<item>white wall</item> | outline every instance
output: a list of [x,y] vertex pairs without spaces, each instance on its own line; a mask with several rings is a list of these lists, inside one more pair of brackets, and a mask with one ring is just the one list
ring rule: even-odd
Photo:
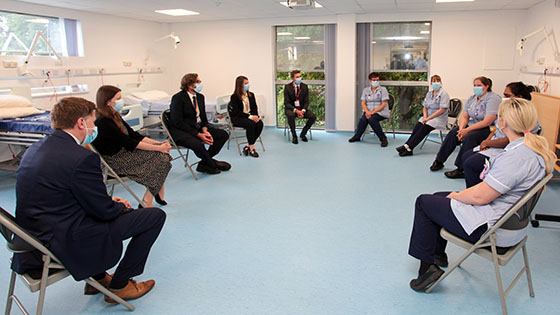
[[[554,0],[546,0],[541,3],[529,9],[527,17],[522,21],[521,26],[522,31],[518,39],[544,26],[555,42],[559,50],[560,48],[560,8],[554,7]],[[524,52],[521,58],[521,66],[528,66],[530,71],[544,70],[544,65],[548,65],[556,67],[560,67],[560,62],[554,60],[553,54],[549,44],[546,40],[545,35],[541,33],[528,39],[524,46]],[[548,94],[560,97],[560,71],[556,71],[556,75],[548,76],[549,86]],[[528,84],[537,85],[538,81],[543,76],[538,74],[530,74],[521,72],[520,79]],[[546,61],[542,67],[537,64],[537,58],[544,57]]]
[[[77,19],[82,22],[85,57],[63,57],[63,67],[55,67],[53,59],[49,57],[32,57],[31,62],[28,68],[36,75],[40,74],[42,69],[62,68],[60,70],[70,68],[88,69],[93,68],[103,68],[112,71],[121,71],[133,72],[143,66],[146,55],[154,40],[169,33],[169,25],[111,16],[30,4],[18,1],[0,0],[0,7],[4,10],[25,13]],[[163,42],[154,47],[152,55],[149,61],[149,65],[162,67],[168,71],[171,64],[170,60],[178,58],[171,41]],[[16,85],[28,85],[32,87],[39,87],[43,83],[42,79],[5,79],[17,76],[16,70],[0,68],[0,87]],[[79,77],[71,78],[71,84],[88,84],[89,93],[78,96],[94,101],[97,89],[102,83],[100,75],[91,77]],[[145,79],[153,86],[170,92],[174,90],[167,82],[167,73],[162,74],[146,74]],[[129,75],[104,75],[103,80],[104,84],[119,84],[136,81],[139,75],[131,74]],[[39,106],[45,108],[50,108],[55,102],[48,97],[43,97],[32,100]],[[25,56],[0,56],[0,60],[17,60],[20,64],[25,60]],[[67,77],[52,79],[54,85],[67,85]],[[122,61],[133,61],[132,67],[124,68]]]

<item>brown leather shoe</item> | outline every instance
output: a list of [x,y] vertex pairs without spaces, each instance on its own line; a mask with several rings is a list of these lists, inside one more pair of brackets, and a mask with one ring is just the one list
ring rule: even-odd
[[[125,300],[129,300],[139,298],[147,293],[153,288],[155,284],[155,280],[150,280],[142,282],[137,282],[131,279],[125,287],[121,289],[116,290],[111,288],[110,291],[119,297]],[[106,302],[111,303],[118,303],[110,297],[106,296],[104,298]]]
[[[87,283],[86,284],[84,288],[84,295],[94,295],[100,292],[99,290]],[[98,281],[103,287],[108,288],[109,284],[110,283],[112,279],[112,275],[110,275],[106,273],[104,278],[102,280],[98,280]]]

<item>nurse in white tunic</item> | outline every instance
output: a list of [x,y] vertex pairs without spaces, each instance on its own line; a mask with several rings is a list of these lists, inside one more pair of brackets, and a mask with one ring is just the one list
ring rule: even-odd
[[[459,192],[444,192],[420,195],[416,201],[414,223],[409,246],[409,254],[421,261],[418,277],[410,282],[411,288],[417,291],[424,290],[440,277],[444,272],[439,268],[448,266],[446,251],[446,242],[439,234],[442,227],[459,237],[474,243],[516,202],[536,183],[553,170],[553,166],[556,156],[549,149],[546,141],[543,137],[530,133],[537,121],[536,109],[529,100],[515,98],[502,102],[498,112],[498,126],[510,141],[503,152],[492,159],[489,168],[483,173],[483,182]],[[497,247],[514,247],[526,234],[526,230],[499,230],[496,240]]]

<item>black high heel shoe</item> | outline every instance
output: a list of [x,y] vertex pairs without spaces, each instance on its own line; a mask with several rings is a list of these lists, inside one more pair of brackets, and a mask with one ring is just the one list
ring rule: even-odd
[[251,150],[249,154],[253,157],[256,158],[260,157],[259,156],[259,155],[256,150]]
[[250,148],[247,146],[245,146],[242,152],[244,154],[242,155],[248,156],[249,152],[250,152]]
[[161,205],[167,205],[167,202],[159,197],[159,194],[156,194],[154,197],[156,202]]

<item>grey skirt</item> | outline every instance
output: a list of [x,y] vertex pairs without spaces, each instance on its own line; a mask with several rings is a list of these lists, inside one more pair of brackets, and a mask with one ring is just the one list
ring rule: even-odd
[[114,155],[104,155],[103,157],[113,170],[120,176],[125,176],[138,183],[146,187],[154,196],[158,194],[162,187],[171,168],[171,155],[160,152],[135,149],[132,151],[128,151],[123,148]]

